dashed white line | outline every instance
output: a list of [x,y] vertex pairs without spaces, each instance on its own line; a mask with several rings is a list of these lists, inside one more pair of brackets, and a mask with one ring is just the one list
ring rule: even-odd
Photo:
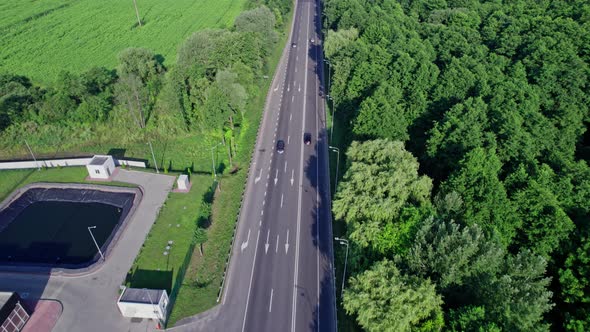
[[284,173],[286,173],[287,165],[287,160],[285,163],[284,169]]
[[294,94],[292,97],[292,102],[294,102]]
[[290,114],[290,116],[289,120],[291,121],[292,117],[292,114]]
[[273,311],[272,310],[272,306],[273,296],[274,291],[271,287],[270,303],[269,304],[269,312]]
[[277,234],[276,244],[275,253],[279,252],[278,251],[279,239],[279,235]]
[[287,141],[288,145],[290,141],[290,134],[288,137],[288,143]]
[[281,201],[280,206],[282,209],[283,203],[283,194],[281,194]]

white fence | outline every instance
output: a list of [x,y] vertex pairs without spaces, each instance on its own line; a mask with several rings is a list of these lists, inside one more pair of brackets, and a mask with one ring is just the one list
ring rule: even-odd
[[[92,157],[87,158],[61,159],[42,160],[32,161],[33,160],[26,161],[0,162],[0,170],[15,169],[23,169],[43,167],[56,167],[81,166],[85,166],[91,161]],[[116,166],[124,165],[134,167],[146,168],[146,163],[141,161],[128,160],[122,159],[114,159]]]

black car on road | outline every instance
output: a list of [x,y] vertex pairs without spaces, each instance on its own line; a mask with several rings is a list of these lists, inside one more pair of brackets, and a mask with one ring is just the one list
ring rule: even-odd
[[310,145],[311,143],[312,136],[311,133],[304,133],[304,138],[303,136],[304,144],[306,145]]
[[282,154],[284,152],[285,144],[283,140],[278,140],[277,143],[276,149],[279,154]]

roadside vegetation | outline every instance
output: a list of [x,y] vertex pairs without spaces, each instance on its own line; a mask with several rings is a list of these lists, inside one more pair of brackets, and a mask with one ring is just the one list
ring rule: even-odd
[[[252,0],[242,2],[244,11],[230,24],[211,25],[206,29],[184,35],[182,44],[174,46],[175,61],[160,56],[161,50],[139,47],[128,48],[111,57],[117,66],[87,68],[59,71],[54,80],[46,83],[16,70],[0,74],[0,158],[28,158],[25,139],[38,157],[105,153],[146,160],[151,168],[155,168],[149,144],[153,146],[158,167],[162,173],[189,173],[196,183],[189,194],[171,193],[142,250],[128,274],[126,284],[170,289],[173,306],[168,326],[181,319],[215,306],[229,250],[249,164],[268,87],[285,41],[291,7],[290,0]],[[221,184],[215,192],[211,177],[214,170]],[[168,240],[174,240],[168,255],[163,256]],[[212,2],[206,6],[222,6],[224,2]],[[210,15],[219,18],[224,12],[219,10]],[[124,24],[134,25],[132,14]],[[149,19],[142,28],[132,27],[139,31],[150,24]]]
[[[336,235],[350,240],[346,286],[341,304],[348,317],[340,320],[345,330],[390,331],[543,331],[553,330],[586,331],[590,329],[589,239],[590,179],[587,135],[590,55],[586,46],[590,36],[588,6],[582,2],[495,1],[461,1],[327,0],[323,25],[326,30],[325,53],[331,64],[330,94],[336,108],[336,142],[342,148],[340,178],[333,202]],[[338,265],[344,265],[344,247],[336,243]]]

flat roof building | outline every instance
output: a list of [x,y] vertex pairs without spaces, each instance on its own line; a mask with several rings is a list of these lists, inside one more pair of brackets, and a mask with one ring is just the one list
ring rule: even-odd
[[0,332],[16,332],[21,331],[30,317],[30,312],[22,304],[22,300],[16,292],[0,292]]
[[117,304],[123,316],[133,318],[144,318],[153,319],[160,323],[164,323],[166,319],[169,300],[166,290],[138,288],[125,288],[120,297]]

